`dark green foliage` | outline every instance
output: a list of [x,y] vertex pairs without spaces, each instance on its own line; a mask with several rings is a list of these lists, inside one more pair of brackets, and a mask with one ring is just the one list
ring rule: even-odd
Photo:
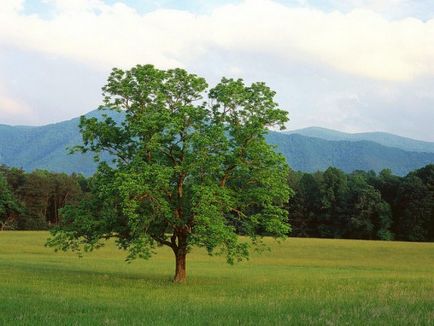
[[[378,175],[374,172],[357,171],[348,175],[344,175],[335,169],[330,169],[328,180],[345,178],[347,186],[343,204],[338,205],[339,201],[331,200],[334,186],[328,191],[324,191],[327,187],[324,183],[324,172],[317,172],[312,174],[290,171],[288,178],[289,185],[296,193],[288,203],[289,219],[293,236],[302,237],[336,237],[345,238],[420,241],[434,241],[434,196],[433,187],[434,165],[429,165],[411,173],[404,178],[393,175],[390,170],[383,170]],[[48,224],[56,224],[53,197],[50,198],[45,218],[36,218],[37,204],[44,196],[44,191],[35,191],[25,182],[32,182],[44,175],[49,176],[47,172],[35,172],[36,176],[32,176],[19,169],[0,167],[0,171],[9,184],[2,189],[10,189],[15,205],[15,214],[10,215],[4,228],[47,228]],[[51,177],[43,178],[41,188],[43,190],[52,186],[57,175],[62,180],[67,177],[71,186],[69,193],[74,194],[69,200],[77,201],[82,199],[80,216],[85,216],[87,205],[99,205],[92,196],[91,188],[98,187],[97,178],[86,178],[81,175],[70,176],[51,174]],[[72,223],[71,228],[80,229],[82,233],[92,234],[85,229],[92,228],[89,217],[83,219],[74,219],[74,211],[69,208],[62,211],[66,226]],[[227,216],[237,233],[245,235],[248,231],[243,223],[235,216]],[[114,200],[106,208],[99,206],[91,207],[90,210],[97,211],[101,214],[111,213],[117,204]],[[340,219],[330,218],[331,211],[340,211],[344,209]],[[58,207],[62,206],[62,195],[58,186]],[[123,213],[119,211],[112,218],[115,222]],[[255,230],[261,234],[268,234],[263,228]],[[22,201],[31,194],[36,197],[27,201]],[[126,233],[128,229],[125,218],[124,223]]]
[[347,202],[349,217],[349,223],[345,237],[357,239],[372,239],[391,240],[393,236],[391,229],[392,218],[390,205],[382,199],[380,192],[372,186],[368,184],[365,173],[355,173],[349,176],[349,190]]
[[12,195],[12,199],[16,204],[15,209],[13,214],[9,214],[9,220],[16,229],[38,230],[47,228],[59,222],[59,209],[69,203],[73,203],[80,197],[82,197],[82,190],[80,186],[79,181],[86,183],[82,176],[51,173],[43,170],[37,170],[31,173],[25,173],[22,169],[10,168],[0,165],[0,176],[4,176],[7,186],[6,190],[11,189],[5,193]]
[[17,216],[22,212],[22,208],[17,201],[12,192],[4,176],[0,172],[0,230],[16,229],[16,224]]
[[321,237],[348,238],[417,241],[434,241],[434,165],[430,164],[403,177],[393,176],[390,170],[383,170],[377,175],[372,171],[368,172],[358,171],[348,175],[334,168],[312,174],[290,173],[290,185],[295,191],[295,195],[289,202],[289,219],[293,226],[293,235],[303,237]]
[[318,172],[314,174],[305,174],[290,178],[291,185],[295,190],[295,196],[290,200],[289,205],[290,222],[293,224],[293,236],[310,237],[372,239],[392,240],[393,236],[391,231],[392,217],[390,206],[387,202],[383,200],[380,192],[367,181],[377,177],[374,173],[357,172],[347,175],[335,168],[329,168],[324,173]]
[[288,208],[289,214],[289,220],[293,230],[292,235],[304,237],[320,237],[318,225],[320,225],[316,212],[319,212],[321,208],[321,200],[319,184],[316,179],[318,178],[319,173],[312,175],[313,174],[302,173],[298,172],[296,176],[292,178],[293,172],[290,172],[290,184],[296,194],[290,199]]
[[319,185],[321,206],[318,216],[319,224],[318,228],[321,236],[322,237],[342,238],[345,232],[346,226],[348,222],[347,199],[346,197],[349,190],[347,183],[347,177],[343,172],[335,168],[328,168],[321,176]]
[[434,165],[429,165],[421,169],[415,171],[406,176],[400,183],[397,192],[396,199],[394,203],[394,211],[396,218],[394,228],[398,239],[404,240],[417,241],[434,240]]

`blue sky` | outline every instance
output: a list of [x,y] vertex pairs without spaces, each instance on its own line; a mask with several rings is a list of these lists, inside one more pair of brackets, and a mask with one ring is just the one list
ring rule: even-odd
[[[400,18],[408,16],[417,17],[423,20],[431,18],[434,12],[434,6],[431,0],[416,0],[381,1],[345,0],[278,0],[279,3],[292,7],[311,7],[326,11],[337,11],[347,12],[357,8],[371,8],[381,12],[390,18]],[[239,4],[241,0],[236,1],[226,0],[165,0],[161,1],[147,0],[105,0],[104,2],[108,4],[113,4],[117,2],[123,3],[135,9],[140,13],[145,13],[162,8],[180,10],[186,10],[191,12],[200,13],[208,12],[217,7],[228,4]],[[52,7],[48,1],[40,0],[27,0],[24,4],[24,12],[29,14],[33,13],[38,14],[44,17],[50,17],[52,14]]]
[[96,108],[101,102],[100,91],[112,67],[128,68],[136,64],[150,63],[162,68],[182,67],[203,76],[212,84],[223,76],[240,77],[249,82],[259,80],[264,81],[277,91],[279,104],[288,110],[291,118],[288,128],[293,129],[316,125],[350,132],[369,131],[386,131],[415,138],[434,141],[433,123],[434,117],[434,2],[424,0],[279,0],[208,1],[88,0],[3,0],[0,13],[0,123],[39,125],[72,118]]
[[[117,3],[123,3],[143,14],[151,11],[163,8],[167,9],[182,10],[186,10],[191,12],[200,13],[208,12],[214,8],[227,4],[235,4],[241,1],[219,0],[187,0],[183,1],[167,0],[162,1],[144,0],[105,0],[104,2],[110,5]],[[53,8],[49,2],[37,0],[26,0],[22,11],[28,14],[36,14],[48,18],[53,16]],[[281,2],[293,5],[297,5],[297,1],[283,1]]]

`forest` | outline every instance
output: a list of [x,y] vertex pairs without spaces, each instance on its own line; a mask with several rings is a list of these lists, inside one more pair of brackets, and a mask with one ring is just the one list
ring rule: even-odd
[[[288,203],[289,221],[291,232],[289,236],[298,237],[368,239],[411,241],[434,241],[434,165],[430,164],[403,177],[393,175],[390,170],[384,170],[379,173],[360,171],[356,171],[348,174],[336,168],[331,167],[322,172],[308,173],[290,171],[288,178],[289,186],[295,191]],[[92,177],[87,178],[80,174],[54,173],[42,170],[36,170],[30,173],[20,169],[0,165],[0,230],[47,230],[60,223],[62,208],[66,205],[74,205],[91,194]],[[238,233],[243,235],[243,229],[239,226]]]
[[45,230],[59,223],[60,219],[59,210],[66,205],[77,203],[85,196],[88,191],[87,186],[89,180],[78,174],[73,174],[69,175],[62,173],[54,173],[43,170],[36,170],[30,173],[18,168],[10,168],[3,165],[0,168],[0,230]]

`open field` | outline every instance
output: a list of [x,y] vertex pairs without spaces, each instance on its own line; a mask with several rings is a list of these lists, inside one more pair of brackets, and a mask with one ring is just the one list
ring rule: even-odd
[[0,325],[18,324],[23,325],[117,325],[162,324],[191,325],[216,324],[269,324],[332,325],[336,324],[363,325],[371,324],[434,325],[434,244],[416,243],[305,239],[289,239],[281,244],[272,243],[272,251],[253,256],[249,262],[228,266],[222,258],[208,257],[203,251],[195,250],[188,258],[188,284],[175,285],[170,282],[174,267],[174,259],[171,252],[163,247],[150,261],[137,261],[127,265],[123,260],[125,253],[116,250],[110,245],[81,259],[72,254],[56,253],[43,246],[48,234],[44,232],[0,232]]

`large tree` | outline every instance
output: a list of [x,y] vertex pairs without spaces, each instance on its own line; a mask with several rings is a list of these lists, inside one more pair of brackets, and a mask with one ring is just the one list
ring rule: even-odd
[[[100,165],[91,183],[93,196],[77,206],[69,206],[64,209],[62,225],[54,231],[48,244],[64,250],[91,250],[101,245],[101,241],[114,236],[119,247],[129,251],[128,259],[150,257],[154,245],[167,245],[173,250],[176,260],[175,282],[186,280],[186,256],[192,246],[204,247],[210,253],[224,254],[229,263],[248,257],[250,245],[259,243],[258,231],[278,237],[288,234],[287,212],[284,207],[291,194],[287,181],[288,168],[284,158],[265,142],[264,137],[270,127],[284,128],[288,113],[279,108],[274,99],[275,92],[261,82],[246,85],[243,81],[224,78],[214,88],[209,89],[205,79],[181,69],[161,70],[149,65],[139,65],[129,70],[113,69],[103,90],[104,102],[101,108],[105,113],[102,119],[81,117],[80,126],[84,144],[76,148],[83,152],[93,152]],[[235,229],[241,229],[250,238],[249,242],[239,238]],[[122,119],[112,119],[114,111],[123,115]],[[106,153],[110,153],[111,161],[105,162]]]

